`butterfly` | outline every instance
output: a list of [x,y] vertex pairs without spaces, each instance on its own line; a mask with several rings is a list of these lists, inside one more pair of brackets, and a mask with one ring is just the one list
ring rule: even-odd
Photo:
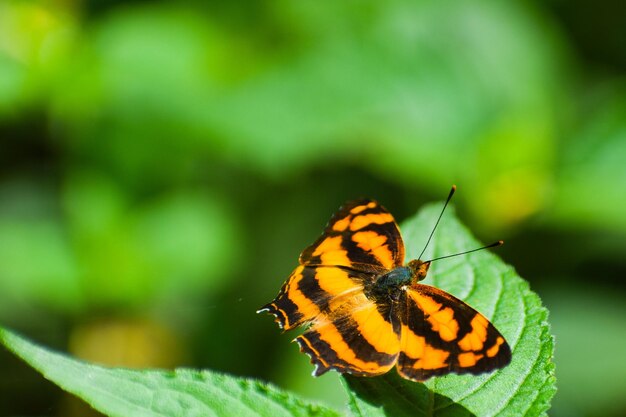
[[431,261],[413,260],[404,265],[405,249],[398,226],[390,213],[376,201],[364,199],[347,203],[334,214],[321,236],[300,254],[299,264],[291,274],[276,298],[257,312],[270,312],[284,331],[305,325],[305,333],[295,338],[301,351],[309,355],[314,366],[313,376],[319,376],[330,370],[361,376],[374,376],[384,374],[394,367],[403,378],[418,381],[450,373],[465,374],[479,374],[507,366],[511,359],[511,350],[504,337],[487,318],[461,300],[435,287],[419,283],[426,277]]

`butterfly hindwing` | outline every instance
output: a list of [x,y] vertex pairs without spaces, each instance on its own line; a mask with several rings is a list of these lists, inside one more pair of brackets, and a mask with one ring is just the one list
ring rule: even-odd
[[314,321],[310,329],[296,339],[302,351],[308,354],[315,365],[314,375],[318,376],[331,369],[360,376],[371,376],[383,374],[390,370],[395,364],[398,356],[400,343],[399,334],[399,323],[389,319],[394,316],[364,296],[363,291],[352,295],[336,305],[334,310]]
[[404,299],[401,303],[399,316],[401,322],[400,353],[397,366],[401,376],[412,380],[423,381],[433,376],[446,374],[452,372],[462,374],[466,373],[479,374],[506,366],[511,360],[510,348],[502,335],[484,316],[459,299],[437,288],[420,284],[413,284],[404,294]]
[[346,204],[333,216],[323,233],[317,241],[305,249],[300,256],[300,263],[304,265],[325,265],[344,266],[359,270],[370,271],[383,271],[402,265],[404,260],[404,247],[400,233],[393,217],[384,207],[372,200],[358,200]]
[[342,267],[320,265],[314,266],[299,265],[281,289],[275,300],[263,307],[260,311],[267,311],[274,315],[278,323],[285,331],[303,324],[309,324],[309,329],[296,339],[302,351],[308,354],[316,366],[315,375],[320,375],[331,369],[361,375],[376,375],[386,372],[395,365],[399,349],[399,322],[390,320],[397,315],[388,310],[389,306],[379,306],[364,295],[364,283],[372,279],[371,274]]

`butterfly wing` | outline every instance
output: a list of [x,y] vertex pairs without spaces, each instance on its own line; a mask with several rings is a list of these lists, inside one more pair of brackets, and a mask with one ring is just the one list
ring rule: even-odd
[[300,265],[322,265],[343,266],[363,271],[380,272],[392,269],[403,264],[404,260],[404,247],[398,227],[392,215],[376,201],[370,200],[360,200],[346,203],[333,216],[322,234],[317,241],[305,249],[300,256]]
[[394,321],[394,314],[391,310],[391,305],[376,304],[367,298],[361,290],[337,303],[335,309],[317,318],[309,330],[296,338],[302,352],[308,354],[315,367],[313,375],[318,376],[332,369],[342,373],[348,373],[360,376],[373,376],[386,373],[395,365],[399,352],[400,343],[399,334],[399,322]]
[[433,376],[446,374],[451,372],[461,374],[467,373],[478,374],[491,371],[505,366],[511,361],[511,350],[501,333],[481,314],[459,299],[437,288],[420,284],[414,284],[404,293],[404,298],[399,305],[399,316],[401,324],[400,337],[400,352],[397,365],[398,373],[405,378],[417,381],[423,381]]
[[365,296],[363,290],[365,281],[373,279],[370,274],[342,267],[320,265],[316,266],[306,266],[302,265],[296,268],[275,299],[260,310],[273,314],[281,328],[287,330],[303,324],[309,324],[309,330],[296,338],[301,350],[309,355],[312,362],[316,367],[313,375],[318,376],[331,369],[361,375],[375,375],[385,373],[394,366],[399,352],[399,322],[392,323],[392,319],[395,315],[388,306],[377,305]]
[[332,369],[357,375],[378,375],[386,372],[395,365],[399,352],[400,338],[399,334],[400,324],[391,304],[375,303],[364,295],[364,285],[372,282],[377,274],[382,273],[402,264],[404,259],[404,248],[398,228],[391,214],[376,202],[371,200],[360,200],[345,204],[332,218],[320,238],[301,253],[299,265],[281,289],[276,299],[259,310],[273,314],[281,328],[288,330],[303,324],[309,324],[307,331],[296,339],[302,351],[308,354],[315,366],[314,375],[318,376]]
[[337,303],[341,303],[345,299],[363,291],[363,282],[368,278],[366,274],[357,272],[344,267],[316,266],[308,266],[300,265],[294,270],[273,301],[263,307],[259,311],[267,311],[275,316],[277,322],[282,329],[289,330],[305,323],[309,323],[321,315],[329,313],[337,308]]

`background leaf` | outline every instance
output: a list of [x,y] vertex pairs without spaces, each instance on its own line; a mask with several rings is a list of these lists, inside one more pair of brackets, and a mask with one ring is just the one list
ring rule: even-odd
[[[626,165],[624,161],[626,157],[626,82],[621,80],[608,83],[593,94],[584,108],[589,113],[584,123],[576,127],[571,134],[566,150],[563,154],[557,171],[555,188],[553,196],[553,207],[548,220],[558,227],[565,228],[573,224],[581,228],[592,229],[596,227],[609,233],[616,234],[626,230],[626,218],[623,214],[623,208],[626,202]],[[602,103],[602,107],[598,109],[598,103]]]
[[186,369],[171,371],[148,370],[142,371],[103,367],[78,361],[60,354],[51,352],[27,341],[13,333],[0,328],[0,342],[53,382],[88,402],[96,409],[110,416],[138,417],[163,416],[302,416],[339,416],[337,412],[324,407],[305,402],[294,396],[257,381],[209,372]]
[[[513,270],[489,251],[480,252],[435,262],[425,282],[443,289],[466,301],[489,318],[506,338],[513,350],[512,363],[504,369],[486,375],[450,375],[429,380],[424,384],[404,381],[396,375],[386,375],[375,378],[344,377],[348,387],[355,393],[349,393],[351,409],[359,416],[397,416],[406,415],[433,416],[466,415],[489,416],[535,416],[545,414],[555,390],[554,366],[552,362],[553,340],[547,320],[547,310],[542,306],[539,298]],[[460,223],[449,210],[444,216],[423,258],[428,259],[474,248],[480,245]],[[418,215],[404,223],[402,229],[407,249],[407,259],[416,259],[423,247],[441,209],[441,204],[426,206]]]

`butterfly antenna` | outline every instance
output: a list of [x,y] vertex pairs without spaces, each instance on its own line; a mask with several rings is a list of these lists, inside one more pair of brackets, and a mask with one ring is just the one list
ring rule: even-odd
[[494,247],[500,246],[504,244],[504,240],[500,240],[498,241],[493,243],[482,247],[463,252],[444,256],[435,258],[425,262],[426,263],[432,262],[438,260],[453,257],[462,255],[481,250]]
[[440,220],[448,204],[456,190],[456,185],[453,185],[451,189],[444,205],[438,218],[424,247],[421,253],[417,259],[421,259],[422,256],[428,246]]

